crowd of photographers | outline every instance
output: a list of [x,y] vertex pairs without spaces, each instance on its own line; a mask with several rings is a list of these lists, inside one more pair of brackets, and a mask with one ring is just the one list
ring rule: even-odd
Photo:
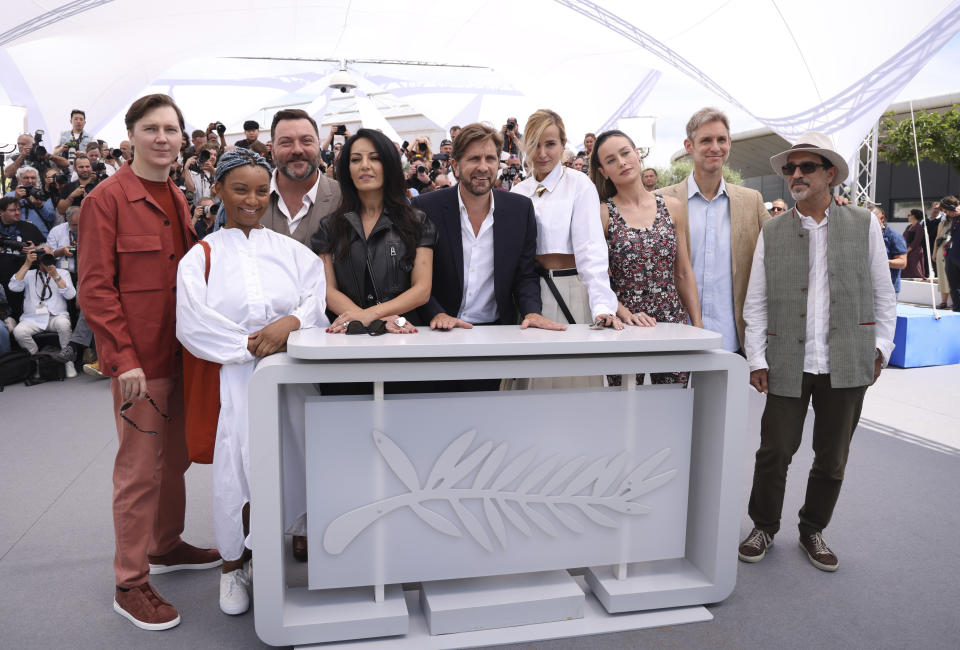
[[[69,127],[56,139],[45,137],[43,130],[19,135],[16,149],[3,169],[3,197],[0,201],[0,358],[18,349],[35,356],[40,351],[62,365],[64,377],[74,377],[80,364],[88,374],[99,375],[94,341],[76,300],[79,205],[98,184],[131,160],[134,153],[127,139],[113,146],[86,131],[86,112],[78,109],[71,111]],[[225,221],[213,188],[218,157],[235,146],[254,150],[273,164],[272,141],[261,141],[259,123],[248,119],[243,125],[245,137],[230,144],[225,140],[226,127],[218,121],[184,135],[180,155],[169,173],[184,194],[193,209],[192,223],[201,238],[221,227]],[[452,142],[460,129],[454,125],[435,151],[428,137],[397,143],[404,169],[409,198],[457,183],[451,165]],[[520,158],[521,133],[513,116],[501,128],[504,145],[496,187],[507,191],[527,176]],[[336,163],[343,143],[351,134],[344,124],[333,125],[321,146],[318,166],[325,175],[336,181]],[[565,151],[563,162],[568,168],[587,173],[589,156],[595,137],[588,133],[584,138],[584,151]]]

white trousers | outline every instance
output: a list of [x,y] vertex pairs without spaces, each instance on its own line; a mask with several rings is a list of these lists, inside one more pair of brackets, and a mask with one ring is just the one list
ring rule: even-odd
[[229,561],[240,559],[245,546],[250,547],[249,539],[245,539],[242,521],[242,511],[244,504],[250,500],[249,477],[249,462],[248,385],[257,361],[242,364],[224,364],[220,371],[220,410],[212,466],[214,531],[218,549],[223,559]]
[[57,332],[61,349],[67,347],[70,342],[72,331],[69,316],[65,315],[50,315],[46,329],[25,320],[17,324],[13,331],[13,335],[20,347],[31,354],[37,354],[38,347],[32,336],[42,332]]
[[[257,362],[222,365],[220,373],[220,390],[221,406],[212,466],[213,476],[213,509],[215,537],[220,555],[227,561],[239,559],[245,547],[252,549],[251,540],[243,535],[242,512],[244,504],[250,501],[250,464],[248,386]],[[280,389],[280,404],[284,518],[284,528],[288,533],[306,535],[305,397],[317,394],[312,385],[286,385]]]

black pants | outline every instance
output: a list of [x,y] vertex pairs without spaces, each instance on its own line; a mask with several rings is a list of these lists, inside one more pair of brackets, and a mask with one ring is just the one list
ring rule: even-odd
[[757,455],[748,512],[756,527],[772,535],[779,531],[788,467],[801,442],[804,421],[811,398],[815,416],[813,435],[814,460],[807,483],[805,502],[799,513],[799,528],[802,535],[822,531],[829,523],[839,495],[852,437],[859,420],[866,386],[851,388],[831,388],[830,376],[803,373],[801,397],[795,398],[769,394],[761,422],[761,443]]
[[[948,281],[950,288],[951,299],[953,304],[953,311],[960,311],[960,264],[957,260],[948,258],[945,263],[945,267]],[[954,245],[960,245],[959,241]]]

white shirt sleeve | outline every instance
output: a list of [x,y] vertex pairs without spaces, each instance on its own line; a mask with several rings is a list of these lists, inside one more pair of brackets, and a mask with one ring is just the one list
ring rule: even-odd
[[871,218],[869,229],[869,263],[874,295],[874,311],[876,346],[883,358],[882,364],[885,368],[895,346],[893,341],[896,324],[896,295],[892,285],[886,248],[879,223],[875,218]]
[[578,273],[588,292],[592,319],[596,320],[600,314],[616,314],[617,300],[610,286],[610,280],[608,271],[609,255],[606,241],[603,233],[600,212],[600,201],[596,188],[591,184],[583,184],[583,189],[575,194],[570,229],[570,234]]
[[329,321],[325,313],[325,297],[326,291],[325,274],[322,259],[305,246],[297,245],[295,251],[299,271],[300,297],[298,306],[293,310],[292,315],[298,318],[300,322],[300,329],[329,326]]
[[769,368],[765,358],[767,343],[768,314],[767,309],[767,291],[764,258],[764,238],[762,232],[755,247],[751,273],[743,309],[743,316],[746,324],[745,331],[745,352],[750,371]]
[[67,272],[61,272],[57,274],[64,280],[65,285],[63,289],[57,287],[58,291],[64,300],[70,300],[76,296],[76,290],[73,285],[71,275]]
[[176,333],[181,343],[196,357],[223,364],[249,362],[256,358],[247,350],[248,334],[244,328],[206,305],[207,283],[205,279],[205,259],[203,247],[196,245],[184,256],[178,267],[177,282]]

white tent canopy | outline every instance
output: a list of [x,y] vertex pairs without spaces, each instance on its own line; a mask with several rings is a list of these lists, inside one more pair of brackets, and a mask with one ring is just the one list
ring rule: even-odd
[[[508,115],[523,120],[534,108],[551,107],[564,116],[573,145],[587,132],[616,124],[618,118],[663,114],[688,115],[707,102],[767,126],[791,141],[808,128],[830,132],[841,152],[850,157],[883,110],[934,54],[960,29],[960,0],[914,0],[905,11],[902,3],[865,1],[788,3],[781,0],[678,0],[668,3],[545,0],[476,2],[292,0],[167,0],[156,4],[133,0],[24,0],[6,4],[0,16],[0,103],[27,107],[31,129],[62,130],[73,107],[86,109],[89,130],[114,142],[123,135],[122,114],[132,100],[148,91],[170,92],[195,126],[220,119],[233,131],[243,119],[265,115],[265,107],[304,103],[322,111],[328,77],[343,59],[359,83],[361,101],[373,92],[386,91],[411,105],[442,127],[478,119],[501,125]],[[678,71],[705,89],[692,103],[690,92],[676,92]],[[409,65],[401,62],[435,62],[452,67]]]

